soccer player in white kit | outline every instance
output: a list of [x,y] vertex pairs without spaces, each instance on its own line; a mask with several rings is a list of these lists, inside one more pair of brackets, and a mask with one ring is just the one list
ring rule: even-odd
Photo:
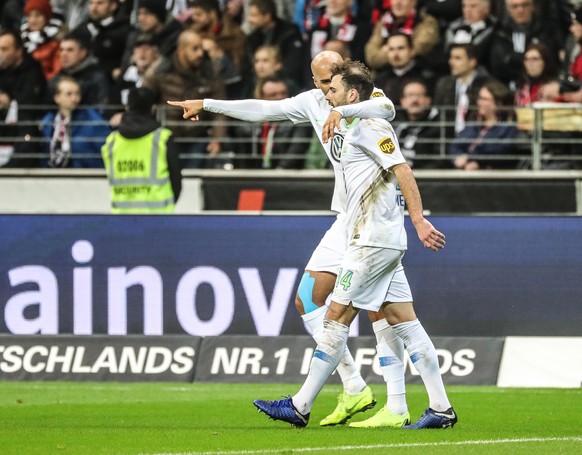
[[[298,310],[317,343],[321,337],[326,309],[325,303],[333,288],[337,272],[343,258],[346,242],[345,209],[345,188],[340,163],[340,154],[344,131],[340,128],[334,135],[334,127],[338,126],[342,116],[355,116],[365,118],[385,118],[392,121],[395,114],[393,103],[378,91],[374,91],[368,101],[339,107],[330,114],[331,107],[325,98],[330,86],[332,65],[344,62],[337,52],[323,51],[312,60],[311,67],[316,88],[281,101],[247,100],[226,101],[209,99],[167,103],[184,109],[184,118],[196,120],[202,110],[224,114],[237,119],[257,122],[264,121],[291,120],[296,123],[311,122],[334,168],[335,182],[331,208],[338,216],[313,253],[306,267],[297,291],[296,304]],[[408,417],[404,388],[404,349],[401,341],[393,332],[381,314],[369,313],[372,321],[383,374],[388,389],[388,403],[396,403],[395,412],[388,413],[383,410],[370,426],[402,426]],[[375,397],[363,379],[347,347],[337,368],[345,391],[338,397],[338,404],[335,410],[321,421],[321,425],[343,424],[355,414],[375,406]],[[399,384],[390,388],[387,384]],[[383,362],[383,357],[392,361]]]
[[[347,248],[339,270],[330,305],[324,320],[324,329],[312,358],[309,374],[300,390],[294,395],[281,400],[255,400],[255,406],[274,420],[281,420],[298,427],[306,427],[314,400],[337,365],[347,342],[349,326],[361,309],[381,312],[405,346],[426,387],[429,397],[429,407],[416,423],[404,425],[404,429],[448,428],[455,425],[457,417],[448,399],[439,370],[438,358],[434,346],[414,313],[411,293],[401,261],[407,247],[407,239],[404,223],[404,198],[408,206],[410,216],[419,238],[427,248],[437,251],[445,246],[444,235],[424,218],[420,194],[411,170],[403,156],[393,129],[388,121],[381,119],[362,119],[347,116],[345,122],[348,130],[342,146],[340,164],[343,172],[347,195]],[[330,88],[326,98],[334,107],[357,102],[360,98],[367,99],[374,86],[368,69],[361,63],[348,61],[334,68]]]

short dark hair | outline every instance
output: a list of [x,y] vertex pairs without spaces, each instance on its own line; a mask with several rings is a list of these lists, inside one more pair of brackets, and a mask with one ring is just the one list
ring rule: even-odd
[[189,0],[188,3],[189,7],[196,7],[201,9],[207,12],[215,11],[220,18],[222,13],[219,2],[218,0]]
[[413,43],[412,36],[409,34],[402,32],[398,31],[398,32],[391,33],[388,37],[386,41],[394,37],[403,37],[405,40],[409,48],[413,48]]
[[404,79],[400,92],[400,97],[402,97],[404,90],[408,85],[412,84],[416,84],[421,85],[424,87],[426,97],[430,97],[431,96],[429,86],[426,80],[423,79],[419,77],[410,77],[412,78],[408,78]]
[[89,51],[90,49],[91,44],[90,43],[85,36],[80,33],[73,31],[71,31],[64,36],[61,41],[74,41],[78,44],[80,49],[83,49]]
[[453,43],[450,47],[449,52],[449,54],[452,50],[457,48],[464,49],[468,58],[478,60],[478,53],[477,48],[474,44],[470,43]]
[[357,89],[361,101],[369,99],[374,89],[374,83],[369,69],[364,64],[359,61],[355,61],[348,59],[343,62],[343,63],[332,66],[332,78],[338,75],[342,77],[342,84],[347,90],[352,89]]
[[23,50],[24,48],[23,41],[21,35],[18,31],[10,29],[5,29],[7,30],[0,30],[0,36],[10,36],[13,38],[14,48],[18,50]]
[[261,14],[270,14],[273,19],[277,18],[277,11],[276,6],[274,0],[251,0],[249,3],[249,7],[254,6],[258,9]]
[[264,86],[268,83],[280,84],[284,84],[287,89],[288,89],[288,84],[286,80],[282,77],[277,75],[273,75],[263,78],[259,83],[259,87],[258,87],[261,94],[262,94]]

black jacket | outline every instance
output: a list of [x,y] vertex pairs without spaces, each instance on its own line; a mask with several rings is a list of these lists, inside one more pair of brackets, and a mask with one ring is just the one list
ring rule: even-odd
[[[454,136],[454,126],[456,111],[457,100],[456,95],[456,76],[449,75],[440,78],[437,82],[433,99],[433,105],[439,107],[447,107],[450,109],[444,109],[444,116],[447,123],[446,131],[446,135],[449,139]],[[476,76],[467,90],[467,94],[469,101],[469,106],[473,107],[477,105],[478,92],[483,85],[492,78],[485,70],[478,68]],[[469,111],[466,116],[466,119],[470,119],[473,114]]]
[[307,63],[305,47],[299,28],[295,24],[276,18],[274,27],[267,30],[258,29],[248,35],[246,44],[249,61],[253,61],[255,52],[260,46],[267,45],[271,45],[279,47],[282,60],[282,75],[293,79],[300,87],[304,86],[304,76]]
[[396,74],[392,66],[388,65],[377,71],[374,78],[375,86],[382,89],[387,97],[393,102],[395,106],[399,106],[403,86],[408,80],[415,79],[420,79],[424,81],[429,89],[433,89],[436,78],[434,72],[428,67],[422,66],[416,62],[403,74]]
[[[14,154],[12,160],[7,164],[11,167],[33,167],[37,161],[34,157],[18,159],[18,153],[38,153],[40,144],[33,139],[39,135],[38,126],[34,124],[25,125],[21,123],[39,121],[43,114],[42,110],[23,108],[23,106],[42,105],[44,101],[46,86],[46,81],[40,64],[29,55],[25,54],[23,61],[19,67],[0,70],[0,91],[5,93],[18,104],[17,124],[8,126],[4,123],[8,111],[0,108],[0,136],[2,143],[14,145]],[[11,137],[18,138],[16,141],[4,140]]]
[[[152,42],[157,48],[160,55],[169,58],[176,50],[178,37],[184,29],[183,25],[179,22],[175,20],[171,20],[158,33],[152,34],[151,38]],[[124,71],[132,62],[132,58],[133,48],[137,38],[140,33],[144,33],[140,30],[132,30],[128,35],[126,43],[123,45],[124,49],[121,67]]]
[[[518,26],[510,19],[506,18],[499,22],[493,34],[490,51],[488,68],[494,77],[507,84],[515,80],[519,72],[523,66],[523,53],[514,51],[512,36],[513,32],[519,30]],[[532,22],[524,29],[526,36],[525,47],[531,44],[542,43],[548,46],[557,59],[560,51],[564,44],[562,35],[558,31],[544,23],[535,16]]]
[[74,77],[80,85],[81,89],[81,104],[95,106],[108,104],[109,100],[109,91],[110,85],[107,77],[98,62],[94,57],[88,57],[76,67],[69,70],[61,69],[49,82],[49,92],[47,102],[52,104],[57,82],[62,75],[66,75]]
[[435,107],[426,110],[422,117],[414,121],[408,119],[406,112],[397,113],[396,119],[405,119],[393,122],[396,134],[403,154],[408,163],[415,169],[434,169],[447,167],[447,163],[436,159],[432,160],[430,157],[438,158],[440,150],[440,129],[438,120],[439,112]]
[[105,73],[109,81],[112,81],[112,71],[117,68],[121,68],[123,54],[128,37],[132,28],[128,21],[115,19],[114,21],[105,25],[101,23],[89,20],[78,27],[72,33],[81,37],[85,43],[89,43],[92,54],[98,61],[102,69]]

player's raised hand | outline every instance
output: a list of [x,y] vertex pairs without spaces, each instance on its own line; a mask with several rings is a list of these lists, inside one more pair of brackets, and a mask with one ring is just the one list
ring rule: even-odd
[[203,99],[198,99],[196,100],[174,101],[167,101],[168,104],[174,106],[183,108],[183,119],[190,119],[193,121],[198,121],[199,119],[198,114],[203,111]]
[[444,247],[446,243],[445,239],[445,235],[436,229],[427,219],[423,218],[421,221],[415,224],[415,228],[417,232],[419,238],[425,247],[430,249],[434,251],[438,251]]
[[333,139],[334,133],[334,129],[337,128],[339,129],[340,121],[342,117],[340,113],[336,111],[332,110],[323,126],[322,131],[322,139],[323,143],[327,143],[329,140]]

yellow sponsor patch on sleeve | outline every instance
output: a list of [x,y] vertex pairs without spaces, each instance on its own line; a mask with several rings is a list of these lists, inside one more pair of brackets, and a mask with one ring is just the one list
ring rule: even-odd
[[378,141],[378,145],[381,151],[386,154],[392,154],[395,150],[396,147],[392,139],[392,138],[387,137],[382,139]]
[[385,94],[379,91],[373,91],[371,95],[371,97],[385,97]]

